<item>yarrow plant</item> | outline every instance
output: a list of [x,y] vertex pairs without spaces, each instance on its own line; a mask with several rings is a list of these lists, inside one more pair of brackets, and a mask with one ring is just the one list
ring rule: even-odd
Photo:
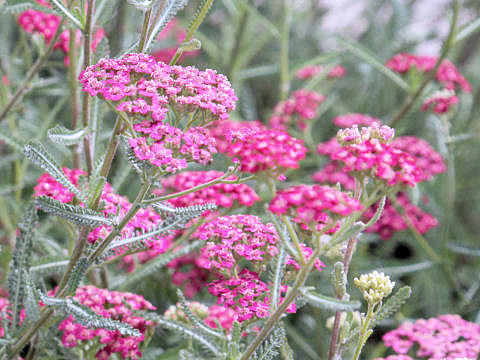
[[[71,359],[131,359],[150,358],[238,360],[311,359],[474,359],[480,355],[476,309],[479,297],[476,233],[478,175],[476,136],[475,65],[479,60],[471,37],[479,28],[477,5],[453,0],[450,14],[437,3],[434,23],[449,31],[438,50],[415,39],[431,11],[420,11],[425,2],[383,2],[380,10],[371,12],[366,3],[343,4],[341,16],[329,2],[222,1],[154,0],[4,0],[0,6],[2,52],[0,74],[0,360]],[[440,44],[435,28],[429,25],[428,39]]]

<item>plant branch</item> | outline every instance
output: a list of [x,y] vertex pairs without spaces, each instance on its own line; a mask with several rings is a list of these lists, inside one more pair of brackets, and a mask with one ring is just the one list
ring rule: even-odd
[[63,18],[58,26],[56,31],[49,44],[44,54],[39,57],[27,73],[27,74],[23,82],[11,97],[8,102],[4,109],[0,113],[0,123],[17,103],[21,101],[28,89],[34,76],[38,73],[52,53],[57,40],[62,32],[62,28],[64,24],[65,20]]

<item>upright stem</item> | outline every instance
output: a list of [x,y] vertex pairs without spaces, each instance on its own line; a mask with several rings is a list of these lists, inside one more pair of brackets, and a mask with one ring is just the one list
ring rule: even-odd
[[63,25],[65,21],[63,18],[58,26],[55,33],[50,42],[44,54],[39,57],[27,73],[25,79],[15,92],[10,98],[7,104],[4,109],[0,113],[0,123],[16,104],[21,101],[23,97],[27,91],[33,78],[40,70],[53,51],[56,43],[62,31]]
[[456,27],[458,16],[460,6],[459,1],[455,1],[454,5],[453,16],[448,36],[446,40],[443,45],[441,54],[436,63],[434,67],[425,77],[423,81],[414,94],[408,97],[402,107],[399,111],[393,118],[389,125],[389,126],[394,127],[410,110],[417,98],[421,95],[423,91],[430,81],[434,79],[438,68],[446,57],[453,44]]
[[[70,94],[72,117],[72,130],[76,129],[78,125],[79,109],[79,105],[77,87],[77,60],[76,43],[75,29],[69,29],[69,72]],[[77,169],[81,168],[81,154],[80,156],[81,147],[79,143],[72,148],[73,162],[73,167]]]
[[367,339],[366,336],[370,322],[372,318],[373,314],[373,310],[374,306],[369,303],[368,306],[367,314],[364,321],[360,334],[359,338],[359,342],[356,349],[354,356],[352,360],[358,360],[359,357],[362,349]]
[[280,64],[281,68],[280,75],[280,100],[284,101],[287,97],[290,89],[289,64],[289,38],[291,18],[290,8],[289,4],[289,0],[283,0],[283,6],[284,14],[282,30],[281,37],[281,45]]
[[113,161],[119,141],[118,136],[120,132],[121,128],[122,120],[120,116],[117,116],[116,119],[113,131],[108,144],[107,149],[100,173],[100,176],[107,178],[111,168],[111,165]]
[[[83,95],[82,112],[83,127],[87,128],[87,133],[84,138],[84,150],[86,161],[87,168],[87,172],[90,176],[93,166],[93,157],[91,152],[90,141],[90,131],[89,131],[91,107],[90,104],[90,96],[86,91]],[[84,63],[83,69],[85,70],[91,63],[91,40],[93,24],[93,16],[95,5],[95,0],[87,0],[87,13],[85,27],[83,34],[84,34]]]
[[254,340],[247,348],[238,360],[248,360],[269,334],[273,328],[277,323],[288,307],[295,299],[300,289],[304,284],[310,273],[316,260],[320,253],[320,249],[316,248],[308,262],[305,265],[298,274],[292,287],[288,292],[285,298],[272,315],[268,319],[263,326],[261,330]]
[[141,53],[145,50],[144,48],[146,40],[148,33],[150,19],[152,12],[152,8],[151,8],[145,12],[144,20],[138,48],[138,52]]

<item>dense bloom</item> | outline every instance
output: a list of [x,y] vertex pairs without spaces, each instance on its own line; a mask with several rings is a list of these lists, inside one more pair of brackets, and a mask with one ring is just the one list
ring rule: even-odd
[[[261,281],[257,273],[244,268],[236,277],[227,278],[221,277],[213,281],[208,284],[208,289],[211,294],[218,297],[218,303],[231,308],[237,313],[238,321],[242,322],[254,318],[264,318],[270,316],[270,305],[271,301],[268,296],[269,289],[268,285]],[[289,305],[286,311],[290,313],[296,312],[296,305],[293,303]],[[281,292],[286,292],[286,286],[282,286]]]
[[170,107],[178,114],[195,113],[195,118],[202,122],[218,119],[224,120],[229,118],[228,112],[234,109],[237,98],[229,82],[225,76],[210,69],[202,71],[194,67],[171,66],[161,62],[157,62],[153,56],[133,53],[125,55],[122,59],[101,59],[97,64],[90,66],[80,74],[79,79],[83,86],[83,90],[94,96],[98,95],[117,104],[117,109],[132,115],[137,119],[151,119],[155,122],[163,121]]
[[[236,205],[245,206],[251,206],[256,202],[261,200],[252,188],[245,184],[224,184],[220,183],[191,193],[186,195],[169,200],[171,204],[177,207],[182,207],[199,204],[213,203],[220,207],[229,208]],[[162,179],[162,189],[154,191],[158,195],[162,194],[166,191],[175,193],[186,190],[213,180],[225,174],[219,171],[212,170],[210,171],[187,171]],[[231,176],[227,180],[235,180],[237,176]]]
[[[265,171],[269,171],[277,175],[282,173],[291,168],[295,169],[299,167],[299,161],[306,157],[307,148],[303,145],[303,141],[292,137],[286,132],[274,129],[268,129],[264,126],[260,126],[254,122],[247,122],[241,123],[229,122],[220,128],[216,127],[210,129],[210,133],[219,141],[218,151],[230,157],[237,158],[240,162],[240,170],[245,172],[256,173]],[[231,123],[236,134],[250,133],[241,142],[235,137],[230,141],[222,140],[227,132]]]
[[334,185],[338,183],[346,190],[354,190],[355,182],[354,178],[348,173],[342,170],[342,166],[341,163],[334,161],[330,161],[320,170],[314,173],[312,177],[313,181],[320,183],[332,184]]
[[433,111],[440,114],[448,112],[450,108],[450,106],[458,104],[458,98],[452,90],[448,90],[444,89],[445,90],[435,92],[432,95],[425,99],[420,110],[425,111],[433,105]]
[[[394,233],[408,229],[408,226],[403,217],[397,210],[390,200],[387,199],[382,213],[379,219],[373,225],[366,229],[367,232],[374,233],[378,233],[383,240],[389,239]],[[403,210],[408,218],[419,233],[424,234],[432,228],[438,225],[437,219],[432,215],[423,211],[418,207],[411,203],[406,193],[402,192],[396,194],[396,200]],[[372,218],[377,210],[378,204],[375,204],[368,208],[362,216],[363,220],[366,222]]]
[[334,227],[339,216],[347,216],[362,209],[362,205],[357,200],[350,197],[345,193],[330,187],[317,185],[300,185],[278,191],[269,206],[269,210],[276,214],[292,216],[294,222],[299,223],[304,230],[315,230],[322,231],[325,227],[329,228]]
[[[386,66],[395,71],[401,73],[406,73],[413,67],[417,69],[417,71],[424,72],[428,72],[433,70],[438,58],[433,56],[421,56],[405,53],[399,53],[387,61]],[[465,92],[471,92],[471,87],[468,81],[461,75],[456,67],[448,60],[443,60],[436,72],[435,77],[436,81],[449,90],[455,90],[457,85]]]
[[392,348],[395,352],[401,355],[406,355],[410,349],[416,349],[415,358],[423,358],[431,360],[445,359],[446,360],[453,360],[461,358],[473,359],[477,359],[480,354],[480,324],[472,323],[463,319],[458,315],[445,314],[436,318],[424,319],[420,319],[413,323],[405,323],[396,329],[387,333],[382,337],[385,345]]
[[137,359],[142,357],[138,347],[145,338],[144,334],[148,329],[153,327],[155,323],[134,315],[132,310],[155,310],[155,307],[141,296],[131,293],[125,293],[100,289],[93,286],[82,286],[78,288],[74,299],[83,305],[88,307],[99,315],[126,323],[139,330],[141,334],[141,337],[122,336],[118,330],[113,331],[99,328],[97,329],[89,329],[82,325],[75,323],[74,319],[71,315],[60,323],[59,328],[63,333],[62,338],[62,344],[67,347],[73,347],[78,346],[80,342],[88,341],[94,339],[100,344],[105,344],[105,346],[101,347],[96,354],[96,359],[108,359],[114,353],[118,353],[125,359]]
[[217,152],[215,139],[209,135],[207,129],[200,127],[192,127],[184,132],[181,130],[172,126],[158,122],[153,123],[146,120],[138,124],[134,124],[134,128],[139,134],[144,136],[129,139],[129,144],[138,160],[146,161],[155,166],[160,168],[163,172],[172,173],[187,167],[187,163],[193,161],[205,165],[212,161],[212,155]]
[[[132,206],[126,197],[114,193],[112,187],[107,183],[104,188],[101,195],[101,211],[105,217],[124,216]],[[64,187],[49,175],[45,173],[37,180],[37,184],[34,189],[34,197],[45,195],[53,198],[64,203],[70,203],[74,197],[74,194]],[[148,230],[157,225],[162,221],[160,215],[155,212],[150,208],[141,208],[122,230],[122,236],[128,236],[139,230]],[[88,241],[93,243],[100,239],[104,239],[113,228],[108,225],[103,225],[92,230],[88,237]],[[75,186],[79,186],[78,182],[80,175],[87,175],[82,170],[63,168],[64,173]],[[150,240],[152,243],[156,240],[164,242],[163,237],[157,236]]]
[[364,298],[370,305],[378,304],[386,297],[390,295],[396,283],[390,280],[389,276],[381,272],[379,274],[376,270],[371,273],[366,274],[362,274],[359,278],[354,278],[354,283],[357,288],[361,291]]
[[276,246],[279,240],[278,235],[273,224],[271,223],[264,224],[259,217],[251,215],[235,215],[219,217],[208,223],[203,225],[196,230],[192,237],[206,241],[206,246],[201,249],[202,254],[208,259],[201,265],[212,271],[226,274],[230,274],[231,269],[237,265],[243,258],[253,264],[257,272],[264,270],[264,266],[279,252]]
[[237,142],[248,142],[251,137],[255,136],[255,134],[268,130],[268,129],[265,125],[258,121],[218,121],[213,123],[208,127],[210,135],[215,138],[217,145],[217,150],[223,154],[228,154],[232,145]]
[[429,143],[423,139],[412,136],[402,136],[394,139],[391,145],[395,148],[408,153],[415,157],[416,166],[421,169],[423,180],[431,180],[433,176],[442,173],[446,171],[446,165],[441,155],[433,149]]
[[186,297],[192,297],[205,287],[211,273],[205,269],[204,265],[203,265],[206,260],[205,256],[196,254],[189,254],[184,256],[183,256],[176,259],[167,264],[167,268],[173,269],[171,279],[173,284],[179,287],[182,287]]
[[379,126],[383,123],[378,119],[365,114],[353,113],[347,114],[338,116],[333,119],[333,123],[338,127],[347,128],[351,127],[355,125],[374,126]]
[[269,121],[270,127],[281,130],[286,130],[293,121],[302,130],[306,130],[308,120],[314,119],[317,115],[317,107],[325,100],[325,96],[322,95],[310,90],[304,89],[300,89],[293,92],[290,98],[278,104],[275,108],[272,116]]
[[[27,32],[33,34],[38,34],[42,35],[47,43],[51,41],[61,21],[61,17],[51,13],[38,11],[38,10],[29,9],[19,14],[18,21],[19,25]],[[61,49],[66,54],[64,60],[66,65],[68,65],[69,42],[70,36],[69,30],[65,29],[60,35],[54,46],[54,49]],[[94,33],[92,41],[92,50],[96,50],[98,45],[105,34],[104,30],[101,28]],[[76,38],[75,40],[76,46],[79,46],[81,42],[81,30],[77,30],[75,33]],[[48,1],[41,0],[37,0],[37,3],[46,7],[47,9],[51,7]]]

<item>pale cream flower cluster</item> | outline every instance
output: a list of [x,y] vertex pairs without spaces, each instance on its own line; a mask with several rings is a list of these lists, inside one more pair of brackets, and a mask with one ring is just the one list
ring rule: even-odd
[[376,304],[382,301],[382,299],[390,295],[395,285],[395,282],[392,282],[389,277],[382,272],[375,271],[371,273],[361,275],[360,278],[355,278],[354,281],[355,286],[361,290],[363,294],[364,299],[370,304]]

